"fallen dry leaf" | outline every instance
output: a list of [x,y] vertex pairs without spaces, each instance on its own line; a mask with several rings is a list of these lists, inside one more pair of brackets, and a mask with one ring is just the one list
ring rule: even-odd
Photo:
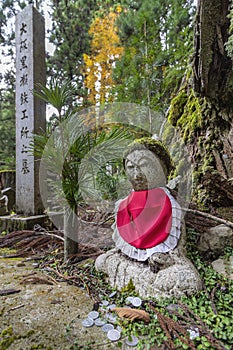
[[115,312],[119,315],[117,316],[121,317],[128,318],[133,321],[136,320],[141,320],[145,322],[145,323],[149,323],[150,319],[150,314],[143,310],[134,309],[130,308],[122,308],[118,307],[120,308],[114,308],[110,311]]

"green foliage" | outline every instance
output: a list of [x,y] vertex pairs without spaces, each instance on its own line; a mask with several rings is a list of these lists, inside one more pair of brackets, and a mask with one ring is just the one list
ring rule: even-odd
[[15,122],[14,99],[14,92],[9,89],[9,91],[0,91],[0,136],[1,134],[0,141],[0,170],[9,170],[15,168]]
[[48,75],[55,78],[60,84],[66,79],[75,83],[76,93],[76,98],[80,97],[85,99],[85,92],[83,89],[83,77],[82,72],[83,58],[83,54],[88,52],[89,48],[89,43],[90,37],[88,32],[95,10],[97,9],[95,0],[90,0],[86,1],[82,0],[75,1],[71,0],[68,1],[62,0],[57,1],[51,0],[51,4],[52,30],[49,39],[55,46],[55,51],[48,59]]
[[[33,152],[39,157],[45,159],[51,175],[62,182],[62,188],[57,185],[57,181],[50,180],[50,185],[54,190],[54,194],[63,199],[62,191],[71,208],[76,208],[78,203],[83,199],[82,194],[94,200],[102,198],[106,200],[106,191],[108,191],[108,198],[114,198],[116,189],[115,185],[120,166],[123,151],[128,143],[132,140],[132,135],[125,127],[107,125],[100,128],[96,127],[95,116],[95,109],[85,110],[80,113],[75,112],[78,107],[69,103],[74,100],[75,91],[72,87],[71,83],[65,81],[61,86],[53,79],[47,87],[39,86],[35,94],[57,109],[57,116],[52,118],[55,120],[55,130],[48,129],[46,134],[35,135]],[[110,167],[116,170],[111,174],[107,172]],[[59,204],[63,205],[62,200]]]
[[[201,277],[203,284],[203,290],[195,293],[191,296],[184,296],[179,299],[173,297],[165,299],[152,298],[148,299],[144,299],[140,308],[146,311],[150,314],[150,321],[148,324],[138,321],[133,322],[127,319],[122,318],[118,318],[117,323],[122,329],[122,338],[119,344],[119,348],[123,348],[124,339],[128,336],[137,336],[140,340],[136,349],[141,350],[156,348],[158,347],[172,349],[193,349],[228,350],[232,349],[233,344],[232,323],[232,303],[233,281],[226,278],[214,271],[210,263],[202,258],[196,250],[198,235],[193,229],[187,228],[187,242],[188,256],[197,269]],[[138,296],[131,281],[124,289],[117,291],[109,286],[106,282],[106,276],[102,273],[97,272],[94,267],[94,262],[90,259],[78,264],[56,265],[60,272],[65,274],[69,273],[73,276],[78,276],[82,286],[86,288],[95,300],[101,295],[103,299],[109,301],[110,304],[114,303],[118,307],[125,307],[127,296]],[[179,335],[181,334],[177,325],[182,326],[187,332],[187,336],[186,340],[189,339],[189,330],[197,328],[195,336],[192,340],[194,346],[192,348],[178,338],[172,331],[176,326]],[[164,330],[164,325],[166,326],[169,333],[172,337],[174,347],[168,346],[168,337]],[[232,256],[233,251],[231,247],[226,247],[224,256]],[[91,345],[93,349],[101,346],[102,344],[95,343]],[[46,257],[46,260],[51,260],[54,265],[54,256]],[[159,320],[159,316],[164,317],[164,324]],[[151,309],[150,305],[154,306],[155,310]],[[84,347],[80,345],[80,349]]]
[[[195,248],[196,235],[195,231],[188,229],[189,243],[189,258],[193,261],[201,276],[204,285],[202,291],[189,297],[182,297],[180,301],[175,298],[156,300],[150,299],[156,306],[156,308],[161,314],[171,318],[175,321],[181,320],[185,323],[181,316],[185,315],[181,306],[178,313],[172,313],[168,311],[169,305],[183,306],[187,306],[189,310],[194,313],[186,324],[186,329],[190,329],[192,322],[196,322],[199,329],[200,335],[193,339],[196,349],[223,349],[223,343],[225,348],[230,350],[233,344],[232,325],[232,303],[233,281],[223,277],[213,270],[210,264],[202,260]],[[138,349],[148,349],[154,346],[161,346],[168,340],[155,313],[151,312],[150,308],[146,306],[146,311],[150,313],[151,317],[151,322],[147,325],[137,322],[132,323],[124,322],[121,324],[126,335],[137,335],[140,339]],[[178,339],[173,339],[177,349],[191,349],[187,345],[183,343]],[[119,295],[119,303],[122,303],[122,296]],[[216,339],[210,340],[209,333]],[[222,343],[222,347],[218,344]],[[118,306],[118,301],[115,302]]]
[[125,11],[123,10],[118,22],[119,33],[124,47],[124,54],[121,59],[117,62],[114,72],[114,77],[116,85],[113,93],[118,101],[125,101],[134,102],[149,106],[153,109],[164,111],[168,108],[171,93],[177,90],[180,84],[182,76],[187,68],[192,45],[192,36],[193,34],[191,25],[193,13],[192,1],[152,1],[147,0],[145,1],[124,1]]
[[[39,84],[38,83],[34,92],[35,96],[36,96],[43,100],[47,103],[53,106],[58,112],[58,117],[59,115],[60,117],[63,112],[68,114],[67,112],[67,108],[72,107],[72,105],[75,99],[75,86],[71,82],[67,80],[63,81],[62,85],[56,80],[54,78],[50,80],[49,85],[48,87],[44,87],[43,85]],[[62,111],[62,109],[66,109],[66,111]]]

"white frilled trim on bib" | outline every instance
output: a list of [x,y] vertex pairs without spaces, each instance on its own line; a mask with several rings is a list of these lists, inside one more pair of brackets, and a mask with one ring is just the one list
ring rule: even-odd
[[116,223],[116,218],[119,206],[122,200],[118,200],[115,205],[115,221],[113,225],[112,224],[113,233],[112,237],[115,243],[117,249],[120,249],[122,253],[138,261],[146,261],[149,257],[155,253],[166,253],[174,249],[177,245],[180,237],[181,231],[181,210],[180,206],[174,198],[166,188],[162,187],[162,188],[170,199],[172,208],[172,224],[171,228],[170,233],[166,240],[159,244],[151,248],[145,249],[138,249],[126,242],[121,236],[118,230]]

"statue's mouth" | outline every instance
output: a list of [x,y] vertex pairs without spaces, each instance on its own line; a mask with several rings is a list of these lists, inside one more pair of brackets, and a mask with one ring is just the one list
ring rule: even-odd
[[148,188],[148,182],[146,180],[140,179],[142,180],[136,180],[132,183],[134,190],[147,190]]

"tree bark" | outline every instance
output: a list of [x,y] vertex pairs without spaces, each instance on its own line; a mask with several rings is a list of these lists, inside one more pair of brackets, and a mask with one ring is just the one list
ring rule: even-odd
[[70,208],[66,208],[64,216],[64,260],[67,261],[69,257],[78,253],[79,244],[78,243],[78,219],[76,213]]
[[232,62],[225,50],[225,45],[228,39],[228,33],[230,22],[228,17],[231,1],[227,0],[198,0],[197,13],[195,31],[195,41],[194,72],[194,90],[199,93],[204,97],[208,97],[211,101],[213,103],[230,112],[233,110],[233,106],[232,91],[229,90],[229,83],[232,76]]
[[[228,39],[230,22],[228,17],[231,1],[227,0],[198,0],[194,40],[193,72],[192,81],[187,84],[186,89],[187,96],[190,94],[190,86],[195,95],[198,99],[199,106],[201,111],[201,127],[194,129],[193,136],[188,141],[188,146],[195,166],[196,182],[196,199],[203,204],[209,209],[219,207],[233,206],[232,190],[233,168],[233,109],[232,86],[233,76],[232,61],[225,49],[225,45]],[[188,106],[183,106],[183,109]]]

